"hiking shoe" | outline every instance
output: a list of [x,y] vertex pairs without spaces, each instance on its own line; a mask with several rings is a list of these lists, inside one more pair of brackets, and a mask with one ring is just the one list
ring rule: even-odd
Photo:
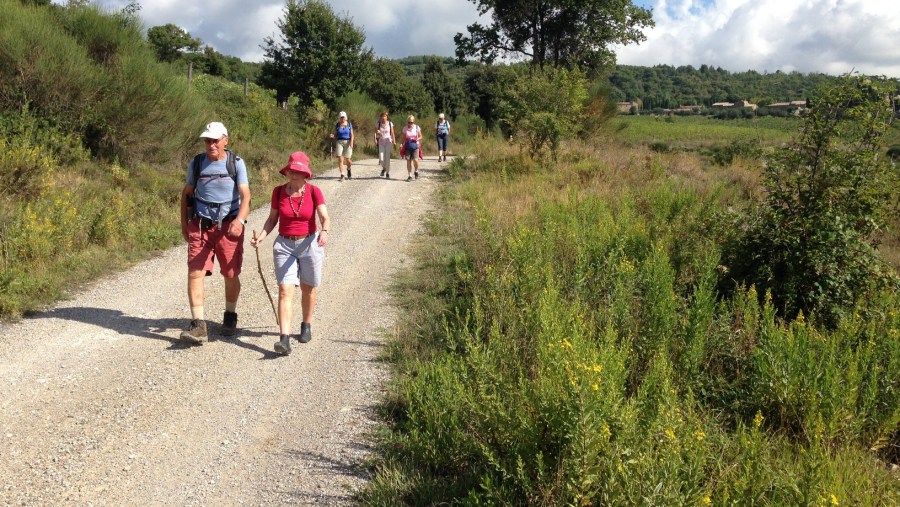
[[339,180],[339,181],[343,181],[345,177],[343,176],[345,175],[341,174]]
[[181,342],[193,345],[199,345],[206,341],[207,341],[207,328],[205,320],[195,319],[191,321],[190,328],[182,332],[179,338]]
[[386,173],[386,170],[384,169],[382,169],[380,175],[380,177],[384,177]]
[[235,335],[237,328],[237,314],[234,312],[224,311],[223,322],[221,330],[221,335],[229,337]]
[[390,174],[389,172],[385,172],[385,177],[386,179],[390,179]]
[[350,165],[348,162],[347,169],[347,179],[352,179],[352,174]]
[[296,335],[296,339],[301,343],[308,343],[312,339],[311,330],[311,323],[301,323],[301,333],[298,335]]
[[274,344],[274,349],[276,353],[286,356],[291,353],[290,335],[281,334],[280,337],[280,341]]
[[419,175],[419,173],[417,170],[415,171],[414,172],[415,179],[418,179]]
[[413,180],[412,176],[407,176],[409,177],[405,180],[408,182],[411,182]]

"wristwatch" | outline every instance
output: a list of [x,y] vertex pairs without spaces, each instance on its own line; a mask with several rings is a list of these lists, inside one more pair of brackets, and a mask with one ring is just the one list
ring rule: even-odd
[[242,225],[246,225],[248,221],[249,220],[243,219],[238,219],[238,223],[239,221]]

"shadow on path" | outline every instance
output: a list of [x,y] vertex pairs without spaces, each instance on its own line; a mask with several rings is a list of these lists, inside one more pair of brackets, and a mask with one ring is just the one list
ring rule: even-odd
[[[167,350],[182,350],[193,347],[181,342],[176,338],[162,334],[174,329],[181,330],[186,328],[189,321],[185,319],[168,318],[152,319],[125,315],[119,310],[89,307],[68,307],[30,314],[29,319],[59,319],[84,323],[112,330],[122,335],[153,339],[170,343]],[[262,359],[273,359],[282,357],[274,352],[241,340],[242,337],[254,338],[267,337],[277,337],[277,333],[239,328],[237,337],[225,338],[218,334],[218,324],[207,320],[210,340],[230,344],[263,354]]]

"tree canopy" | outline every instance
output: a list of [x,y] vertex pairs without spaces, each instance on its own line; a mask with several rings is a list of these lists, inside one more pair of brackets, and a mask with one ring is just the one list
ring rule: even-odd
[[486,26],[476,23],[468,26],[468,37],[458,32],[454,38],[458,58],[476,57],[483,62],[491,63],[501,56],[529,56],[533,65],[542,68],[546,64],[571,67],[580,66],[589,69],[597,69],[615,63],[615,54],[610,50],[609,45],[635,43],[645,41],[642,28],[654,26],[651,11],[634,5],[631,0],[470,0],[482,15],[490,11],[494,23]]
[[181,56],[182,52],[196,52],[200,50],[201,41],[193,37],[187,32],[181,28],[170,23],[165,25],[152,27],[148,30],[147,35],[148,40],[155,50],[160,61],[169,62],[173,62]]
[[281,41],[271,37],[265,38],[263,47],[265,58],[259,79],[260,83],[275,90],[279,102],[296,95],[301,106],[309,106],[318,98],[330,107],[334,107],[337,98],[356,87],[362,76],[365,64],[371,59],[371,50],[363,50],[364,33],[353,25],[349,18],[337,16],[326,2],[319,0],[288,0],[284,12],[284,17],[276,23],[281,32]]

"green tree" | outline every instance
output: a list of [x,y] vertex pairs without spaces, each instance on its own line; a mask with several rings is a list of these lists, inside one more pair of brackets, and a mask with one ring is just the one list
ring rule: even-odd
[[148,40],[155,50],[159,60],[166,62],[173,62],[181,57],[184,52],[195,52],[199,51],[201,43],[198,39],[191,37],[189,33],[174,24],[168,24],[160,26],[156,26],[149,29],[147,33]]
[[425,68],[422,75],[422,83],[424,87],[433,97],[433,107],[435,111],[447,113],[451,118],[455,118],[462,113],[465,107],[465,100],[463,88],[458,79],[450,75],[442,59],[434,56],[425,58]]
[[405,76],[403,65],[395,61],[379,58],[372,62],[365,84],[364,89],[367,95],[377,102],[385,106],[392,113],[411,113],[419,114],[430,112],[433,101],[429,93],[419,80]]
[[284,101],[295,95],[302,107],[309,107],[316,99],[320,99],[331,108],[335,108],[337,98],[357,86],[362,78],[365,66],[371,58],[371,50],[362,49],[365,37],[362,31],[354,26],[349,18],[339,18],[327,3],[321,0],[288,0],[283,17],[276,23],[281,32],[281,41],[269,36],[264,41],[265,58],[258,81],[264,86],[276,90],[277,100]]
[[631,0],[470,0],[482,15],[490,11],[493,23],[487,26],[476,23],[468,26],[468,37],[458,32],[454,38],[458,58],[475,57],[488,64],[502,56],[525,56],[530,58],[533,66],[543,68],[545,64],[575,66],[596,70],[615,62],[615,54],[609,49],[609,45],[636,43],[646,39],[641,29],[654,26],[651,11],[634,5]]
[[555,159],[560,141],[566,137],[571,137],[579,132],[583,119],[584,104],[588,96],[585,77],[581,71],[552,68],[521,76],[506,94],[501,104],[501,125],[505,132],[513,136],[515,142],[527,148],[532,158],[540,156],[548,150]]
[[517,78],[516,74],[510,66],[504,65],[499,66],[493,65],[476,64],[466,66],[465,75],[463,81],[464,89],[468,96],[470,107],[484,122],[488,129],[494,128],[499,121],[498,112],[504,93],[513,86]]
[[896,278],[875,250],[879,231],[883,229],[887,218],[895,213],[896,190],[900,181],[897,169],[888,162],[882,151],[882,141],[889,128],[893,111],[890,98],[895,92],[890,84],[867,78],[847,76],[821,90],[815,99],[797,139],[792,145],[779,150],[769,159],[764,173],[767,196],[764,205],[747,219],[740,218],[740,227],[749,229],[737,248],[726,255],[726,264],[733,268],[730,276],[757,285],[761,293],[769,289],[778,308],[789,318],[801,312],[814,315],[825,324],[836,325],[846,311],[880,285]]

